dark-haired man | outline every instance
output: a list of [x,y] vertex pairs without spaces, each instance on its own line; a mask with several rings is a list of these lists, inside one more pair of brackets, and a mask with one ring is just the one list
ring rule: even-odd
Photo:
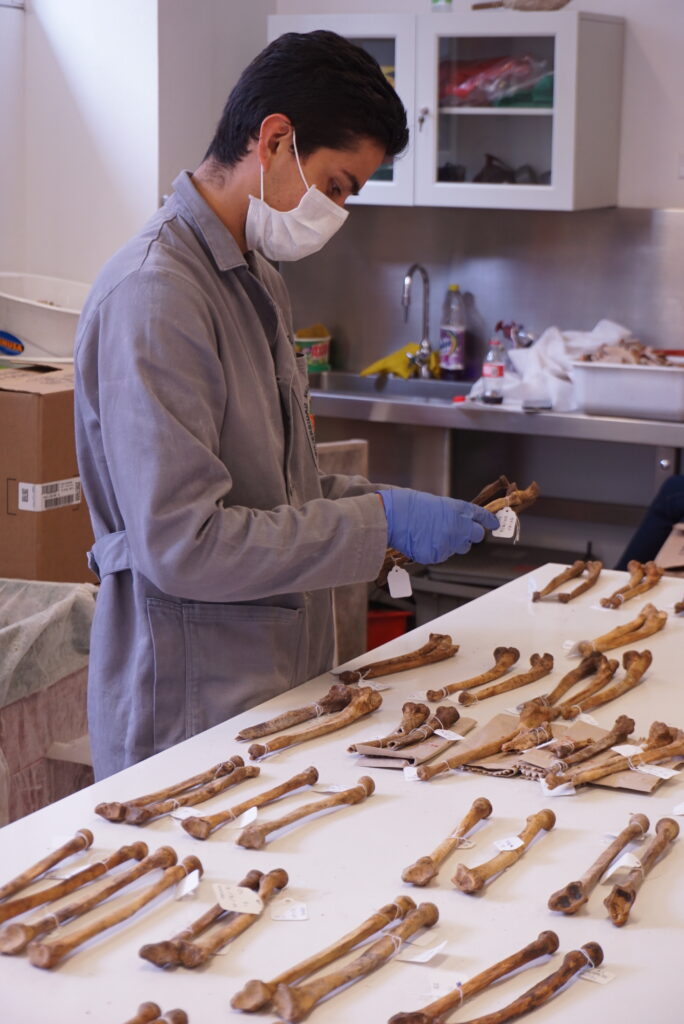
[[436,561],[465,550],[497,522],[480,508],[412,491],[380,491],[363,478],[320,475],[306,402],[305,365],[293,352],[288,297],[281,277],[267,260],[297,259],[321,248],[346,218],[345,200],[359,189],[385,158],[400,154],[408,139],[404,109],[375,62],[361,49],[331,32],[283,35],[251,62],[231,94],[206,157],[194,174],[182,172],[166,205],[101,271],[82,313],[76,345],[76,423],[79,464],[96,538],[90,562],[102,581],[92,633],[89,685],[89,723],[96,775],[103,778],[331,667],[333,646],[330,587],[376,577],[388,542],[421,561]]

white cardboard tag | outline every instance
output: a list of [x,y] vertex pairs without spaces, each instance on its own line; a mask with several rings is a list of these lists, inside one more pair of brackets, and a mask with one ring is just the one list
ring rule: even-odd
[[434,946],[415,952],[410,946],[402,948],[394,959],[409,963],[423,964],[427,963],[431,960],[447,946],[447,940],[445,940]]
[[174,898],[179,900],[194,892],[198,886],[200,881],[200,873],[196,868],[180,880],[175,889]]
[[579,646],[580,641],[570,640],[563,641],[562,647],[567,657],[571,658],[579,656],[580,653]]
[[412,587],[409,573],[404,569],[396,565],[389,571],[387,578],[387,582],[390,595],[394,598],[403,598],[412,596]]
[[258,815],[258,807],[253,807],[248,809],[231,821],[227,823],[225,827],[229,828],[240,829],[254,821]]
[[569,782],[552,788],[548,786],[545,779],[540,779],[541,788],[544,795],[547,796],[554,797],[571,796],[576,795],[576,790],[573,784]]
[[528,579],[527,584],[528,593],[531,598],[533,594],[541,589],[536,578],[533,576]]
[[520,523],[518,517],[512,508],[505,507],[494,514],[501,525],[490,534],[494,537],[508,538],[513,537],[516,544],[520,535]]
[[260,914],[263,909],[263,902],[259,894],[246,887],[232,884],[214,883],[213,888],[218,903],[225,910],[239,913]]
[[679,772],[674,769],[665,766],[653,764],[636,764],[633,770],[666,780],[670,779],[679,775]]
[[501,852],[516,850],[524,845],[523,840],[521,840],[519,836],[512,836],[499,840],[495,841],[493,845]]
[[594,968],[590,968],[580,974],[580,978],[586,981],[603,985],[607,984],[615,978],[615,974],[611,973],[601,966]]
[[672,812],[675,816],[684,816],[684,802],[675,806]]
[[405,781],[410,782],[415,781],[419,781],[418,771],[415,766],[407,766],[403,768],[403,776]]
[[641,862],[634,854],[627,852],[617,859],[608,869],[601,878],[601,883],[606,884],[622,871],[629,870],[641,867]]
[[599,726],[598,721],[594,717],[589,714],[583,712],[578,715],[576,720],[590,725]]
[[188,807],[186,806],[182,806],[175,808],[170,812],[170,816],[176,820],[182,820],[187,819],[196,815],[198,810],[193,806]]
[[633,744],[620,744],[615,746],[611,747],[612,750],[622,756],[629,757],[642,753],[643,749],[641,746]]
[[306,903],[294,899],[290,897],[286,897],[273,903],[271,907],[271,919],[277,921],[303,921],[308,920],[308,908]]
[[464,737],[460,734],[456,732],[446,729],[438,729],[434,731],[434,734],[442,738],[456,742],[462,740]]
[[322,783],[320,782],[311,787],[311,791],[318,793],[341,793],[350,787],[348,785],[342,784]]

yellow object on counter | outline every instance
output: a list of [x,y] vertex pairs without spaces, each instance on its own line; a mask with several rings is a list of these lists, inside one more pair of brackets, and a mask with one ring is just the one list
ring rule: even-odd
[[308,327],[298,329],[295,333],[295,338],[302,339],[323,338],[330,337],[330,333],[327,327],[320,323],[318,323]]
[[[416,374],[415,366],[407,359],[408,354],[415,355],[418,351],[420,346],[416,343],[409,343],[402,348],[387,356],[371,364],[360,372],[360,376],[382,373],[391,373],[399,377],[409,379]],[[439,355],[437,351],[431,352],[428,366],[432,377],[439,377]]]

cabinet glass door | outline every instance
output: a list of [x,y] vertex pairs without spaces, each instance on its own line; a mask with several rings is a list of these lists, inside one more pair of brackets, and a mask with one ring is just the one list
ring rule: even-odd
[[[337,32],[363,48],[375,58],[386,76],[398,93],[407,111],[409,128],[413,125],[415,71],[415,18],[411,15],[394,15],[390,18],[379,15],[276,15],[268,18],[269,41],[286,31],[307,32],[319,29]],[[410,145],[406,152],[394,160],[380,167],[356,197],[350,197],[348,204],[409,205],[413,203],[413,159]]]

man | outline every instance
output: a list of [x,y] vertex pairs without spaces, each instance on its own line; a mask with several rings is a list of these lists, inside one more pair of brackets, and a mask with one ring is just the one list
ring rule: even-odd
[[408,490],[377,490],[366,479],[320,475],[306,402],[306,368],[293,350],[288,299],[283,281],[268,260],[295,259],[318,250],[347,217],[344,205],[385,159],[400,153],[408,139],[404,109],[375,62],[364,51],[331,32],[281,36],[250,64],[231,94],[206,157],[194,174],[181,173],[168,202],[102,270],[83,309],[76,344],[76,424],[79,465],[97,539],[89,559],[101,582],[92,634],[89,686],[89,724],[96,776],[102,778],[330,668],[334,647],[329,587],[376,578],[388,543],[422,561],[438,561],[467,548],[497,522],[480,508]]

